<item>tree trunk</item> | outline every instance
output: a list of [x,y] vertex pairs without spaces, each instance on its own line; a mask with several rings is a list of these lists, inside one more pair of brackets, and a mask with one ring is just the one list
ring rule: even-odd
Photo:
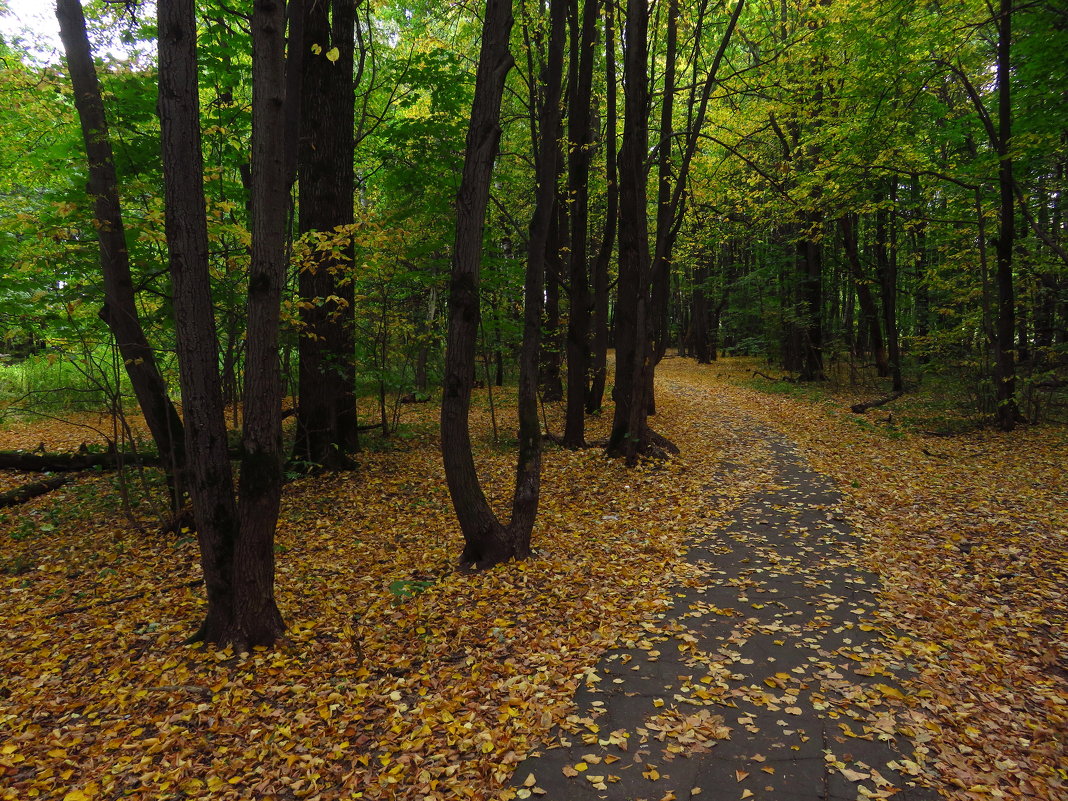
[[[530,554],[530,536],[538,504],[540,485],[541,432],[537,412],[538,355],[547,239],[554,204],[557,144],[552,136],[541,136],[537,196],[530,232],[525,289],[524,334],[520,360],[519,414],[519,452],[511,522],[503,526],[491,510],[479,482],[471,448],[469,414],[479,316],[478,276],[482,235],[492,173],[500,138],[499,115],[505,79],[513,61],[508,45],[513,20],[510,0],[488,0],[483,23],[483,33],[457,207],[456,234],[448,303],[449,322],[441,419],[441,447],[447,482],[465,543],[461,566],[484,568],[515,558],[524,558]],[[566,21],[563,1],[554,0],[550,8],[551,26],[548,66],[544,78],[546,102],[541,106],[541,132],[558,130],[559,100]]]
[[590,386],[586,401],[586,411],[591,414],[601,409],[607,380],[607,353],[609,346],[609,286],[608,267],[616,245],[616,228],[618,211],[617,156],[616,138],[617,128],[617,87],[615,63],[614,4],[605,4],[604,15],[606,66],[606,177],[607,189],[605,225],[592,272],[593,294],[593,307],[590,367],[591,375]]
[[183,424],[169,397],[166,385],[138,317],[117,185],[117,178],[103,101],[89,43],[83,11],[79,0],[57,0],[56,11],[84,141],[89,171],[88,192],[94,203],[105,299],[100,315],[114,337],[135,394],[159,453],[178,485],[171,498],[175,510],[180,506],[182,487],[181,476],[186,464]]
[[802,231],[795,243],[795,267],[800,285],[800,294],[796,312],[800,323],[797,327],[800,350],[799,380],[812,381],[824,379],[822,346],[823,342],[822,309],[822,253],[820,243],[815,239],[812,230],[818,223],[818,218],[813,213],[806,213]]
[[[561,400],[564,396],[561,372],[560,289],[563,264],[561,256],[562,246],[566,240],[567,222],[566,198],[556,197],[547,235],[547,250],[544,274],[544,297],[542,326],[544,331],[544,344],[539,353],[539,379],[542,397],[545,402],[553,403]],[[560,160],[558,153],[553,159],[558,166]],[[549,137],[555,141],[557,134]],[[535,149],[540,145],[535,143]]]
[[288,200],[285,140],[286,103],[285,88],[285,4],[279,0],[255,0],[252,21],[253,64],[252,133],[252,252],[248,296],[248,350],[245,387],[245,417],[239,487],[240,531],[234,554],[234,640],[247,646],[270,645],[285,628],[274,598],[274,535],[278,517],[282,480],[281,381],[278,360],[278,338],[281,294],[286,274],[286,224]]
[[614,395],[615,411],[607,449],[608,454],[623,457],[628,465],[634,465],[647,435],[647,404],[648,372],[651,368],[652,348],[649,315],[649,272],[650,264],[644,159],[648,148],[648,76],[647,71],[649,9],[644,0],[627,0],[624,63],[624,131],[619,163],[620,198],[619,223],[619,255],[616,315],[616,358]]
[[[354,223],[354,96],[353,87],[355,0],[307,0],[304,10],[301,109],[302,132],[299,149],[299,233],[328,232]],[[349,241],[338,256],[333,249],[310,253],[310,262],[302,265],[298,275],[298,295],[311,305],[300,310],[303,325],[299,342],[299,405],[293,459],[334,470],[351,466],[345,452],[355,450],[358,443],[356,410],[353,323],[354,292],[351,276],[346,274],[353,250]],[[333,62],[327,56],[335,46],[338,54]]]
[[578,0],[573,0],[570,76],[568,126],[568,187],[571,206],[569,262],[569,314],[567,340],[567,402],[563,445],[577,449],[585,444],[585,410],[590,359],[590,316],[588,246],[587,235],[589,211],[588,206],[589,193],[588,188],[593,141],[592,120],[592,81],[597,19],[599,8],[599,0],[585,0],[580,26],[578,19]]
[[[655,351],[654,363],[659,363],[667,350],[669,325],[669,294],[671,274],[671,253],[674,240],[673,230],[677,210],[673,203],[673,174],[672,153],[674,145],[673,133],[679,8],[678,0],[668,0],[666,41],[659,135],[657,146],[657,188],[655,242],[652,264],[651,303],[652,338]],[[653,391],[651,385],[648,389],[650,413],[655,411]]]
[[1013,164],[1011,157],[1011,43],[1013,0],[1000,0],[998,23],[997,63],[998,113],[997,151],[999,158],[1000,219],[996,250],[998,301],[997,330],[997,368],[995,374],[998,425],[1002,430],[1011,431],[1020,418],[1016,397],[1016,384],[1014,346],[1015,322],[1015,306],[1012,259],[1015,242],[1015,214]]
[[856,355],[861,356],[866,342],[874,358],[878,376],[883,377],[889,376],[889,366],[876,304],[871,289],[870,282],[866,275],[859,255],[858,214],[847,214],[838,220],[850,273],[860,309],[861,335],[857,339]]
[[[888,362],[893,392],[903,392],[903,387],[900,360],[899,332],[897,322],[897,261],[895,237],[895,216],[891,210],[881,207],[876,210],[875,251],[876,271],[881,291],[883,324],[888,346]],[[889,195],[890,204],[896,204],[896,191],[892,188]]]
[[206,216],[204,199],[194,11],[192,0],[163,0],[158,8],[160,73],[159,104],[165,187],[166,230],[173,290],[177,347],[186,424],[186,445],[191,457],[189,487],[196,523],[208,603],[205,619],[194,638],[224,644],[247,645],[237,631],[234,618],[233,563],[240,528],[227,446],[224,408],[218,371],[218,346],[210,289]]
[[707,364],[711,362],[712,358],[709,347],[710,343],[710,322],[709,305],[707,293],[708,269],[702,257],[700,264],[695,267],[691,300],[690,343],[694,357],[699,364]]
[[194,638],[245,650],[257,645],[270,645],[285,628],[274,600],[274,534],[281,488],[281,385],[276,354],[280,295],[285,272],[284,244],[287,201],[284,143],[284,7],[273,0],[257,0],[253,14],[253,254],[249,290],[248,354],[245,393],[245,423],[240,480],[240,503],[235,499],[228,456],[218,359],[218,346],[210,291],[198,96],[195,20],[192,0],[165,0],[159,4],[160,44],[160,108],[166,190],[166,222],[174,296],[177,339],[189,451],[194,455],[191,491],[208,599],[206,617]]

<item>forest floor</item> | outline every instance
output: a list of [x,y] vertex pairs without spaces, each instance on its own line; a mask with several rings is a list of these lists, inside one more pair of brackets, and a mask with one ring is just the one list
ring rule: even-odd
[[[155,475],[92,473],[0,516],[0,798],[506,799],[545,796],[536,771],[515,770],[532,753],[577,741],[620,752],[613,761],[559,764],[560,773],[608,787],[629,739],[589,713],[605,655],[626,648],[648,661],[664,624],[708,577],[707,563],[692,558],[700,543],[745,541],[744,518],[765,538],[746,506],[780,486],[773,462],[778,442],[841,494],[811,502],[853,530],[834,561],[880,588],[851,625],[869,676],[766,675],[764,708],[814,707],[855,742],[822,755],[861,798],[891,794],[859,760],[868,741],[898,741],[897,773],[952,798],[1065,798],[1068,781],[1068,604],[1063,591],[1068,563],[1068,434],[1063,427],[1030,427],[1011,434],[982,429],[938,436],[889,420],[883,409],[854,416],[849,393],[768,392],[752,375],[753,363],[729,360],[708,367],[671,357],[659,369],[657,429],[681,446],[680,457],[628,470],[595,449],[574,452],[548,447],[534,558],[473,576],[453,570],[461,545],[439,463],[434,406],[404,406],[401,427],[390,440],[369,440],[354,472],[295,480],[286,487],[278,536],[278,600],[290,629],[278,647],[245,655],[180,644],[197,626],[203,607],[194,537],[160,534],[159,481]],[[702,656],[709,670],[682,694],[701,706],[665,694],[653,737],[681,752],[729,747],[753,733],[738,717],[737,678],[751,674],[742,648]],[[83,415],[70,424],[51,420],[10,424],[0,432],[0,449],[73,449],[111,424]],[[495,439],[487,404],[475,410],[477,459],[489,497],[505,509],[514,467],[510,432]],[[705,793],[714,798],[756,798],[760,760]],[[644,769],[640,784],[651,801],[677,797],[659,769]],[[708,602],[704,612],[736,626],[757,614]],[[496,393],[497,431],[512,432],[512,394]],[[26,475],[2,474],[0,491],[30,480]],[[593,419],[590,437],[603,436],[607,420]],[[559,432],[558,409],[546,409],[549,426]],[[830,679],[835,693],[817,692],[815,682]],[[776,553],[760,538],[762,559]]]

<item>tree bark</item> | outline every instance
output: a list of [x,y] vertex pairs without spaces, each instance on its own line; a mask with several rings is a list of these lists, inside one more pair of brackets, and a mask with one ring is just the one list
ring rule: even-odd
[[567,401],[563,443],[565,447],[578,448],[585,444],[585,414],[590,358],[590,315],[588,241],[589,195],[588,187],[593,142],[592,119],[592,83],[596,24],[599,8],[599,0],[585,0],[580,25],[578,19],[577,0],[573,0],[571,51],[568,124],[568,185],[571,208],[569,261],[569,311],[567,341]]
[[[881,207],[876,210],[875,252],[876,268],[882,298],[883,328],[886,333],[889,371],[891,376],[893,392],[903,392],[903,385],[901,369],[900,342],[897,320],[897,261],[895,237],[895,216],[891,210]],[[892,204],[896,204],[896,191],[891,189],[888,199]]]
[[119,197],[117,179],[107,120],[80,0],[57,0],[56,10],[76,107],[80,120],[89,171],[88,194],[93,199],[105,298],[100,314],[114,337],[139,405],[164,463],[178,482],[171,499],[175,509],[181,505],[181,476],[186,463],[182,421],[170,400],[165,383],[138,317]]
[[616,315],[616,359],[613,395],[615,410],[607,448],[608,454],[622,457],[629,466],[634,465],[647,435],[647,405],[648,373],[652,366],[652,349],[649,313],[649,281],[650,263],[646,192],[645,154],[648,148],[648,33],[649,9],[644,0],[628,0],[624,37],[624,124],[622,146],[619,158],[620,205],[619,212],[619,255]]
[[233,552],[238,533],[238,517],[228,453],[223,401],[217,367],[218,347],[208,268],[208,241],[202,175],[202,154],[196,62],[195,20],[192,0],[163,0],[158,7],[159,41],[159,106],[165,189],[165,219],[173,293],[177,349],[190,464],[189,491],[194,512],[208,602],[206,617],[194,638],[221,643],[229,641],[231,628]]
[[813,213],[805,213],[804,230],[795,243],[795,267],[800,285],[800,296],[798,306],[798,316],[801,322],[799,333],[801,350],[800,381],[824,380],[823,359],[823,308],[822,252],[820,243],[812,235],[811,230],[818,225],[818,217]]
[[48,493],[66,484],[71,480],[71,476],[57,476],[26,484],[14,489],[0,493],[0,508],[6,508],[24,503],[34,498]]
[[[539,141],[537,198],[529,236],[525,290],[524,335],[520,358],[519,417],[519,451],[510,522],[503,526],[489,506],[479,482],[471,447],[469,415],[479,317],[478,278],[482,236],[493,166],[500,139],[499,117],[505,79],[513,63],[508,44],[513,20],[510,0],[488,0],[483,25],[483,33],[457,207],[456,234],[448,303],[449,322],[441,419],[441,447],[447,482],[465,543],[460,562],[466,568],[487,568],[504,561],[524,558],[530,554],[530,538],[540,493],[541,432],[537,412],[538,355],[544,282],[545,249],[554,205],[557,147],[555,138],[543,135]],[[544,78],[546,102],[541,106],[541,132],[557,131],[566,18],[563,0],[554,0],[550,7],[551,25],[549,55]]]
[[1013,165],[1010,148],[1012,132],[1011,109],[1011,48],[1013,0],[1000,0],[998,21],[997,60],[997,93],[998,127],[996,143],[999,160],[999,230],[996,244],[997,284],[998,289],[996,393],[998,426],[1007,432],[1013,429],[1020,418],[1016,397],[1015,355],[1014,351],[1015,317],[1015,303],[1013,269],[1013,253],[1015,242],[1015,211]]
[[281,382],[278,358],[278,338],[281,294],[286,274],[286,223],[288,203],[285,139],[286,102],[285,91],[285,4],[280,0],[255,0],[252,21],[253,66],[252,129],[252,251],[248,296],[248,352],[245,379],[245,417],[239,487],[240,532],[234,554],[234,621],[237,641],[246,646],[270,645],[285,627],[274,598],[274,537],[280,502],[282,477]]
[[[299,233],[330,232],[354,222],[354,105],[353,78],[355,39],[355,0],[306,0],[304,8],[301,107],[302,132],[298,152],[299,190]],[[352,464],[345,454],[358,446],[355,388],[354,338],[353,333],[354,293],[351,277],[346,274],[354,250],[350,241],[336,257],[329,251],[313,251],[298,273],[298,294],[308,305],[302,306],[298,381],[299,407],[293,459],[332,469],[346,468]],[[334,61],[327,57],[335,46],[338,54]]]
[[274,599],[274,531],[281,485],[281,404],[276,345],[280,288],[284,274],[283,243],[286,206],[282,86],[284,11],[280,3],[257,1],[254,10],[253,260],[249,292],[249,342],[240,504],[235,498],[227,449],[216,332],[210,289],[197,78],[196,25],[192,0],[162,0],[159,5],[160,106],[166,200],[166,223],[174,295],[177,341],[189,451],[194,455],[190,488],[209,605],[201,627],[193,638],[242,649],[272,644],[284,627]]
[[591,380],[586,402],[586,411],[591,414],[601,409],[607,380],[607,353],[609,345],[609,282],[608,269],[612,254],[616,248],[616,228],[618,217],[617,148],[617,86],[615,62],[614,4],[606,2],[604,10],[606,69],[606,129],[605,133],[606,173],[606,211],[604,229],[592,271],[593,297],[592,331],[590,364]]
[[[871,289],[869,280],[865,274],[859,255],[858,218],[857,214],[847,214],[838,220],[850,273],[860,309],[861,325],[866,327],[867,341],[876,364],[877,374],[881,377],[889,376],[890,372],[886,349],[883,340],[878,311]],[[864,337],[858,337],[858,345],[863,343]]]

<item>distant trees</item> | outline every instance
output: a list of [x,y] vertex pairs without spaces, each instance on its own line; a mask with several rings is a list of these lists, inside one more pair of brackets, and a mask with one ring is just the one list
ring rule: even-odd
[[[855,381],[868,363],[897,390],[908,387],[908,364],[952,371],[974,385],[978,406],[1005,428],[1038,412],[1036,389],[1065,366],[1051,311],[1065,296],[1064,221],[1053,185],[1064,187],[1064,170],[1058,153],[1066,128],[1065,108],[1029,78],[1040,65],[1060,77],[1064,68],[1053,55],[1066,35],[1051,4],[989,6],[971,2],[952,8],[897,5],[874,9],[850,2],[830,4],[782,4],[741,20],[742,42],[728,54],[737,76],[704,129],[695,187],[703,214],[717,219],[715,226],[689,225],[689,232],[707,231],[733,250],[733,288],[719,324],[723,342],[734,352],[764,353],[801,379],[816,379],[845,357]],[[707,318],[707,298],[701,286],[694,286],[692,308],[675,312],[675,325]],[[708,285],[707,271],[681,280]],[[1022,365],[1031,380],[1019,380]]]

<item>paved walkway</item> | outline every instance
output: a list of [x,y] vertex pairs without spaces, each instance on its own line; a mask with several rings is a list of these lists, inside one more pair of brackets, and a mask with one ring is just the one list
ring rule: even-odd
[[841,498],[826,479],[811,471],[789,443],[761,429],[772,453],[767,483],[737,509],[727,527],[694,544],[688,555],[695,578],[676,588],[674,608],[628,648],[607,653],[576,698],[580,710],[561,729],[557,746],[533,755],[518,767],[513,781],[520,797],[559,801],[684,801],[691,798],[784,801],[846,800],[890,797],[907,801],[938,799],[936,792],[914,786],[909,776],[919,770],[910,759],[914,746],[897,731],[891,710],[899,691],[879,654],[878,635],[871,618],[878,578],[852,566],[850,528],[836,512]]

